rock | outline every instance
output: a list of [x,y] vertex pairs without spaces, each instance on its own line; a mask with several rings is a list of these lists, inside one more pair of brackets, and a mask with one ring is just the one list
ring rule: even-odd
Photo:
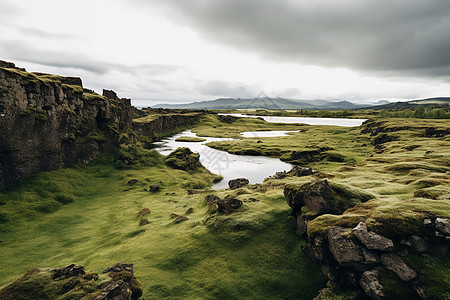
[[194,209],[191,207],[187,209],[184,215],[185,215],[185,216],[190,214],[194,212]]
[[160,186],[158,184],[154,184],[150,186],[149,187],[149,192],[153,192],[151,193],[158,192],[160,190]]
[[180,223],[184,221],[188,220],[188,218],[184,216],[178,216],[174,219],[173,223],[178,224],[176,223]]
[[[54,170],[63,167],[69,167],[75,164],[83,164],[93,160],[101,153],[110,152],[118,148],[118,141],[120,134],[125,132],[132,127],[132,109],[130,99],[110,99],[83,89],[81,78],[57,76],[40,73],[29,73],[19,68],[0,68],[0,190],[24,180],[33,174],[42,171]],[[5,62],[3,66],[14,65]],[[92,100],[86,101],[87,96]]]
[[303,215],[299,214],[298,216],[297,214],[296,227],[296,233],[298,236],[302,236],[306,234],[307,232],[307,231],[309,220],[306,219]]
[[375,265],[379,263],[379,256],[375,253],[366,249],[367,248],[361,247],[362,252],[364,259],[364,264],[369,265]]
[[85,266],[72,264],[68,266],[63,268],[51,269],[54,273],[53,275],[53,279],[59,278],[61,277],[65,278],[77,276],[85,274],[84,267]]
[[150,213],[151,212],[149,208],[146,207],[144,208],[138,213],[137,217],[142,217]]
[[436,226],[436,229],[440,231],[441,232],[446,235],[450,235],[450,223],[448,219],[438,218],[437,218],[435,222]]
[[94,273],[84,273],[84,266],[72,264],[64,268],[48,269],[43,269],[37,268],[27,271],[23,276],[7,286],[0,288],[0,299],[9,300],[24,299],[75,299],[122,300],[139,299],[142,295],[142,287],[140,283],[134,276],[133,265],[120,262],[114,266],[105,269],[103,273],[109,273],[100,280],[98,274]]
[[186,191],[188,195],[200,194],[201,192],[201,191],[194,189],[187,189]]
[[218,203],[221,199],[217,196],[212,194],[205,196],[205,198],[208,208],[208,212],[209,214],[213,214],[217,212],[219,208]]
[[298,166],[294,166],[288,173],[292,176],[297,176],[299,177],[312,175],[316,173],[317,173],[317,171],[312,169],[313,168],[302,167]]
[[149,220],[145,218],[144,218],[140,220],[139,225],[139,226],[143,226],[149,224]]
[[373,250],[388,251],[392,250],[394,246],[393,242],[389,239],[373,232],[369,232],[366,226],[362,221],[356,227],[352,229],[352,232],[356,238],[362,242],[367,248]]
[[188,148],[184,147],[180,147],[168,155],[165,161],[165,164],[173,168],[188,171],[194,171],[198,169],[203,167],[200,162],[198,153],[194,153]]
[[449,246],[444,244],[440,245],[436,245],[434,248],[434,253],[440,256],[446,256],[448,252],[449,248]]
[[242,201],[235,198],[229,197],[228,196],[224,199],[218,200],[217,203],[218,207],[218,211],[219,213],[228,214],[232,213],[243,205]]
[[415,271],[408,267],[405,263],[397,254],[389,253],[390,254],[385,254],[381,255],[380,260],[381,263],[386,269],[391,271],[395,273],[401,280],[405,281],[409,281],[417,277],[417,275]]
[[359,283],[364,292],[371,298],[377,300],[386,299],[386,295],[383,291],[383,287],[379,281],[378,276],[378,271],[374,270],[370,270],[372,271],[365,271],[362,275],[359,281]]
[[432,246],[431,244],[427,242],[424,238],[416,235],[413,235],[409,237],[409,241],[411,242],[412,247],[414,251],[422,253],[427,252],[432,252],[433,247]]
[[245,178],[239,178],[231,180],[228,183],[229,188],[232,189],[236,189],[245,186],[249,184],[249,180]]
[[128,181],[128,185],[133,185],[139,182],[138,181],[137,179],[132,179]]
[[350,236],[352,230],[334,226],[327,229],[327,233],[330,251],[333,255],[335,259],[340,265],[347,266],[351,266],[355,264],[361,264],[364,262],[364,258],[360,248]]

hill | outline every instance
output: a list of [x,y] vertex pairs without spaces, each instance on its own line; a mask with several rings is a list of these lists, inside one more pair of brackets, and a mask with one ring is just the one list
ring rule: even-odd
[[152,107],[157,108],[186,109],[267,109],[271,110],[286,109],[300,109],[323,110],[354,109],[361,108],[367,105],[356,104],[346,101],[335,102],[323,100],[293,100],[282,98],[259,97],[255,98],[248,98],[244,99],[238,98],[221,98],[214,100],[195,102],[184,104],[158,104]]

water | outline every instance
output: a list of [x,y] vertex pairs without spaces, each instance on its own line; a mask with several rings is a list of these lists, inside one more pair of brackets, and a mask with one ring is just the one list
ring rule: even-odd
[[224,151],[218,150],[203,145],[209,142],[215,141],[234,140],[229,138],[201,137],[207,140],[203,142],[175,142],[177,138],[183,136],[197,136],[189,130],[181,133],[154,143],[156,146],[155,150],[164,155],[167,155],[179,147],[188,147],[192,151],[200,154],[200,161],[210,172],[221,175],[225,178],[211,188],[216,189],[220,189],[227,188],[229,180],[237,178],[247,178],[251,184],[262,183],[265,178],[278,172],[291,169],[293,165],[283,162],[280,159],[261,156],[238,155],[230,154]]
[[311,125],[329,125],[336,126],[351,127],[360,126],[367,119],[358,119],[336,118],[320,118],[298,117],[292,117],[270,116],[256,116],[233,113],[231,114],[219,114],[222,115],[227,115],[239,117],[257,118],[261,118],[268,122],[279,123],[299,123]]
[[273,137],[288,136],[288,133],[299,132],[297,131],[251,131],[247,132],[241,132],[240,134],[244,137],[251,137],[249,138],[256,137]]
[[[175,142],[177,138],[183,136],[197,136],[193,132],[187,130],[181,133],[154,143],[157,151],[164,155],[167,155],[179,147],[187,147],[200,154],[200,161],[209,171],[221,175],[225,178],[220,182],[214,185],[212,189],[220,189],[227,188],[229,180],[237,178],[247,178],[251,184],[262,183],[265,178],[281,171],[287,171],[291,169],[293,165],[283,162],[276,158],[260,156],[235,155],[205,146],[206,143],[216,141],[234,140],[229,138],[223,138],[203,137],[207,141],[199,142]],[[325,118],[288,117],[268,116],[255,116],[239,114],[221,114],[241,117],[258,118],[262,118],[268,122],[287,123],[300,123],[312,125],[329,125],[349,127],[360,126],[366,119]],[[251,132],[241,132],[242,137],[269,137],[284,136],[293,131],[255,131]]]

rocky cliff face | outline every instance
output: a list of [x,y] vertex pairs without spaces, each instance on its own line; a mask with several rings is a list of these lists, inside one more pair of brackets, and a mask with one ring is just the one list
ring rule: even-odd
[[74,77],[64,77],[40,73],[28,73],[24,69],[16,68],[13,63],[0,62],[0,190],[12,185],[25,179],[35,172],[55,169],[89,161],[95,158],[99,153],[112,150],[117,146],[119,134],[132,126],[132,107],[129,99],[119,99],[113,91],[105,91],[100,95],[83,88],[81,79]]

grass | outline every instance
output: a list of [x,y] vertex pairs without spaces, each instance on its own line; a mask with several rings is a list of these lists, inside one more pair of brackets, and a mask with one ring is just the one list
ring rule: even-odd
[[[288,221],[289,209],[286,205],[281,190],[252,195],[261,201],[248,203],[232,218],[234,222],[247,222],[247,227],[235,232],[216,222],[217,231],[203,224],[207,214],[204,194],[188,195],[182,186],[195,185],[210,186],[215,175],[202,171],[191,173],[172,169],[162,164],[163,158],[152,157],[153,164],[142,164],[132,167],[117,164],[114,157],[106,156],[88,165],[38,174],[28,181],[2,194],[1,200],[7,204],[0,206],[1,212],[6,214],[8,221],[0,225],[1,252],[0,286],[14,280],[24,272],[35,267],[59,267],[75,262],[85,265],[87,269],[99,273],[102,269],[119,261],[134,262],[136,276],[144,286],[144,297],[152,299],[156,298],[223,299],[259,298],[274,299],[311,299],[325,282],[318,268],[305,257],[301,248],[304,243],[296,237]],[[190,207],[194,208],[188,220],[179,224],[173,224],[170,214],[175,213],[181,215]],[[149,225],[139,226],[138,212],[145,207],[152,211],[144,217],[149,220]],[[151,193],[144,190],[154,183],[160,184],[161,192]],[[127,184],[130,179],[138,179],[135,185]]]
[[198,137],[182,136],[178,138],[174,141],[181,142],[201,142],[206,141],[206,139]]
[[[0,285],[7,284],[32,267],[58,267],[74,262],[86,265],[87,269],[98,272],[120,260],[134,263],[137,278],[143,283],[145,298],[234,299],[312,299],[325,282],[317,266],[312,264],[301,251],[305,241],[296,237],[289,218],[290,210],[283,196],[283,189],[286,184],[300,185],[318,178],[326,178],[342,197],[364,202],[346,210],[342,215],[322,215],[309,223],[308,234],[310,238],[324,234],[329,225],[352,227],[362,221],[372,230],[392,238],[421,232],[425,211],[450,219],[450,158],[449,136],[425,137],[426,128],[448,129],[450,123],[445,120],[386,119],[382,126],[387,134],[395,133],[400,139],[388,142],[375,149],[371,142],[374,137],[358,128],[269,123],[256,119],[239,119],[230,124],[222,122],[214,115],[207,115],[191,129],[200,136],[231,137],[237,140],[211,143],[212,147],[235,153],[250,152],[290,160],[293,151],[305,153],[322,149],[313,159],[292,161],[320,171],[316,175],[302,177],[268,178],[260,188],[247,187],[232,191],[223,190],[211,192],[222,198],[229,194],[243,201],[244,205],[235,213],[228,216],[208,214],[203,194],[187,195],[186,188],[210,188],[216,176],[202,169],[188,172],[172,169],[165,165],[163,157],[136,144],[123,145],[116,156],[106,156],[88,165],[37,174],[30,180],[0,195],[0,241],[0,262]],[[404,259],[419,272],[420,284],[429,295],[446,295],[448,259],[429,256],[408,256]],[[244,138],[238,133],[253,130],[302,130],[283,137]],[[387,272],[380,275],[388,289],[405,296],[402,286]],[[194,209],[185,222],[174,224],[170,214],[184,215],[189,208]],[[152,211],[145,216],[149,223],[139,227],[141,219],[135,216],[146,206]],[[153,193],[144,190],[156,183],[160,185],[161,191]],[[131,161],[134,165],[126,165],[117,161]],[[127,184],[132,178],[139,181],[133,185]]]

